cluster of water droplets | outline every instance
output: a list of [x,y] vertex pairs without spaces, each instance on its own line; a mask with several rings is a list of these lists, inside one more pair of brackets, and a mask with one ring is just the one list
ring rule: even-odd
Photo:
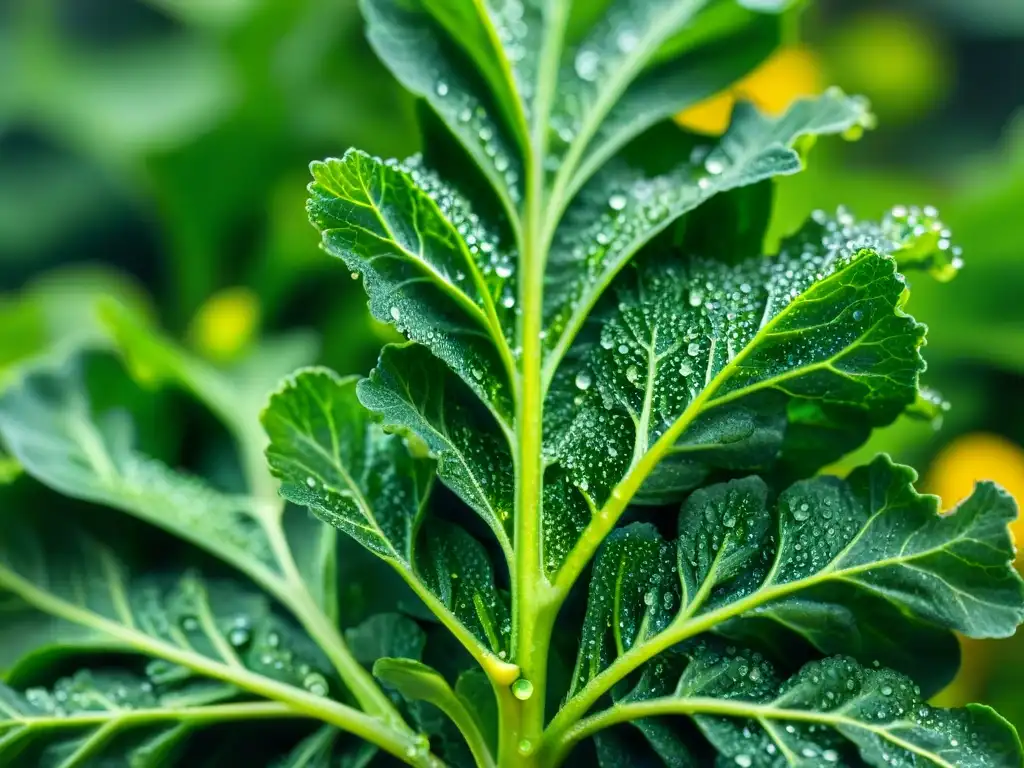
[[422,573],[422,578],[428,587],[496,657],[502,660],[510,659],[511,615],[505,598],[495,587],[493,566],[488,554],[481,544],[461,528],[452,526],[425,537],[420,556],[423,562],[436,563],[435,567]]
[[[516,265],[515,255],[503,250],[497,234],[491,231],[474,211],[468,199],[434,172],[424,166],[420,156],[414,156],[400,163],[393,160],[386,163],[407,174],[414,185],[435,203],[442,217],[458,234],[478,269],[483,274],[492,299],[501,307],[511,309],[515,303],[515,287],[514,276]],[[484,307],[468,272],[468,265],[459,264],[459,245],[445,238],[452,251],[444,260],[432,263],[441,273],[447,282],[475,299],[477,305]],[[428,217],[420,216],[413,219],[424,229],[431,227]]]
[[635,524],[616,530],[604,545],[594,568],[579,654],[570,695],[584,686],[614,660],[617,648],[629,649],[664,630],[680,609],[680,584],[674,546],[664,541],[652,526]]
[[42,713],[50,716],[61,717],[91,712],[104,712],[118,710],[131,710],[155,708],[159,706],[159,697],[154,691],[154,685],[147,679],[126,673],[100,672],[94,673],[88,670],[81,670],[68,677],[59,678],[50,688],[40,686],[28,688],[24,692],[25,701],[31,708],[28,713]]
[[486,0],[486,4],[499,41],[504,49],[505,56],[511,64],[517,90],[528,120],[530,118],[537,78],[537,65],[543,32],[543,23],[544,6],[542,0]]
[[844,482],[822,479],[797,482],[781,494],[777,503],[784,544],[781,552],[777,580],[781,582],[795,581],[817,573],[830,564],[861,529],[867,518],[867,513]]
[[438,73],[435,77],[434,91],[430,99],[440,113],[447,117],[450,125],[465,145],[471,148],[477,148],[476,157],[485,167],[489,165],[495,176],[501,180],[507,189],[510,201],[518,205],[522,199],[522,162],[517,150],[507,137],[503,127],[457,78]]

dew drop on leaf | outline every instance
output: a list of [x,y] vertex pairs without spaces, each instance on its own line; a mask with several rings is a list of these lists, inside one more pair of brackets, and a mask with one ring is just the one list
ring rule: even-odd
[[514,696],[521,701],[525,701],[531,698],[534,690],[534,686],[532,682],[525,678],[518,678],[512,685],[511,689]]

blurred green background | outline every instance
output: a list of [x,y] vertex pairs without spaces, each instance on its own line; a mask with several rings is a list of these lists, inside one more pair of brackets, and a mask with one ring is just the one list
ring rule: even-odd
[[[364,41],[354,0],[0,0],[0,387],[26,361],[83,342],[129,346],[135,378],[146,385],[181,376],[181,359],[252,383],[316,360],[343,372],[366,372],[391,332],[369,319],[362,293],[342,267],[321,254],[303,209],[307,162],[357,146],[386,157],[411,154],[417,145],[413,105],[376,61]],[[952,403],[939,426],[907,420],[881,432],[851,463],[881,448],[922,469],[923,485],[953,507],[979,478],[994,478],[1024,500],[1024,201],[1024,0],[817,0],[777,56],[734,89],[679,117],[681,125],[708,133],[721,132],[734,98],[750,98],[770,112],[832,83],[872,98],[880,126],[857,142],[821,142],[806,173],[779,183],[773,237],[786,233],[812,210],[844,204],[859,217],[876,217],[895,204],[938,206],[967,265],[952,284],[914,283],[910,311],[930,325],[926,382]],[[222,459],[227,439],[200,408],[154,386],[143,437],[155,454],[229,483],[238,472]],[[965,670],[940,700],[989,702],[1024,729],[1024,639],[965,644]],[[0,501],[8,509],[57,501],[22,477],[0,448]],[[263,391],[238,393],[255,412]],[[116,307],[131,309],[128,323]]]

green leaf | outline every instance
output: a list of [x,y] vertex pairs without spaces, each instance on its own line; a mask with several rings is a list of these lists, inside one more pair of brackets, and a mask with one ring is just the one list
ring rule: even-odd
[[311,220],[322,233],[324,249],[345,261],[348,268],[363,278],[374,317],[402,329],[411,339],[427,347],[461,377],[507,426],[511,411],[509,376],[514,369],[510,353],[515,295],[514,264],[495,235],[486,230],[467,201],[423,168],[381,161],[352,150],[343,158],[313,164],[308,207]]
[[[751,259],[735,266],[699,259],[653,259],[622,275],[600,316],[600,338],[586,348],[583,361],[561,373],[547,403],[548,452],[557,465],[548,471],[552,481],[575,486],[577,494],[552,494],[552,504],[545,508],[546,563],[560,564],[573,544],[580,540],[580,552],[588,551],[630,500],[656,504],[680,497],[716,471],[734,472],[777,468],[803,477],[866,440],[872,427],[888,424],[917,399],[924,328],[902,312],[908,291],[891,257],[869,249],[843,224],[831,220],[813,224],[789,241],[776,257]],[[602,511],[592,522],[578,510]],[[865,245],[883,248],[876,238],[868,238]],[[570,574],[584,561],[574,558]]]
[[716,765],[736,765],[748,768],[785,764],[814,765],[865,765],[883,768],[893,765],[924,765],[977,768],[1017,765],[1022,761],[1021,746],[1013,727],[987,707],[972,705],[963,709],[939,709],[926,705],[911,679],[887,669],[865,668],[849,657],[832,657],[808,664],[792,677],[780,682],[775,670],[757,654],[744,650],[723,652],[703,646],[692,652],[680,675],[675,663],[647,673],[634,690],[611,708],[581,723],[571,737],[572,741],[609,725],[642,717],[690,716],[720,757]]
[[375,663],[373,669],[374,675],[387,684],[394,687],[409,701],[423,701],[436,707],[452,721],[463,736],[478,766],[494,766],[494,761],[477,725],[477,721],[465,704],[455,693],[441,674],[423,663],[407,658],[382,658]]
[[[650,526],[632,525],[610,536],[595,565],[580,654],[570,696],[579,695],[581,707],[657,653],[738,618],[752,616],[777,622],[828,652],[840,651],[867,661],[904,662],[905,652],[875,638],[915,636],[922,622],[974,637],[1010,636],[1024,616],[1024,582],[1012,567],[1014,552],[1007,526],[1017,517],[1012,498],[992,484],[982,484],[953,514],[939,514],[937,497],[919,495],[913,490],[914,472],[883,457],[842,479],[824,476],[799,482],[782,492],[770,509],[765,484],[755,477],[707,487],[691,494],[680,513],[678,542],[673,550]],[[830,599],[852,615],[843,635],[827,630]],[[827,593],[837,586],[875,599],[863,601],[847,592]],[[889,602],[894,610],[877,610],[877,599]]]
[[159,766],[190,732],[209,724],[287,717],[277,706],[260,703],[224,704],[238,693],[229,686],[199,685],[180,686],[154,685],[147,677],[124,672],[82,670],[71,676],[58,679],[51,687],[33,687],[21,692],[0,684],[0,756],[10,764],[38,765],[42,768],[82,765],[93,759],[119,760],[134,767]]
[[388,429],[416,435],[424,441],[437,462],[437,476],[477,513],[493,531],[510,562],[513,556],[510,540],[512,522],[513,490],[507,469],[511,464],[511,454],[507,439],[490,415],[480,407],[464,384],[424,348],[417,345],[388,345],[382,352],[376,368],[356,387],[360,402],[367,408],[379,414]]
[[357,401],[355,378],[342,379],[327,369],[305,369],[288,378],[271,398],[261,420],[271,441],[266,454],[272,473],[282,481],[281,494],[291,502],[305,506],[326,522],[345,532],[373,553],[386,560],[480,661],[507,678],[516,668],[501,659],[507,654],[508,609],[493,582],[493,569],[483,546],[460,528],[437,521],[424,527],[427,498],[433,478],[433,462],[411,456],[400,435],[386,434]]
[[418,561],[420,576],[424,583],[440,601],[477,639],[479,643],[500,660],[510,658],[511,621],[507,597],[496,588],[492,564],[486,551],[478,541],[458,526],[436,521],[431,524],[425,532]]
[[605,289],[632,257],[645,245],[668,226],[716,194],[778,176],[798,173],[803,166],[795,145],[809,137],[840,133],[869,120],[864,102],[833,91],[817,99],[799,100],[778,118],[764,116],[748,103],[737,104],[729,130],[715,147],[697,148],[684,160],[669,148],[658,157],[662,170],[654,174],[623,159],[608,165],[582,189],[556,232],[548,262],[545,299],[546,351],[546,380],[550,378]]
[[261,419],[270,441],[266,456],[273,474],[282,481],[281,494],[291,502],[310,508],[318,517],[345,532],[379,556],[410,568],[415,540],[432,478],[431,463],[411,457],[399,436],[385,435],[356,400],[356,378],[343,379],[327,369],[309,368],[290,376],[270,399]]
[[493,687],[484,672],[479,669],[469,669],[459,675],[454,686],[455,693],[476,721],[484,741],[492,752],[496,752],[499,740],[500,720],[497,701]]
[[357,626],[346,630],[345,637],[354,656],[363,664],[371,668],[378,659],[385,657],[401,657],[420,660],[427,638],[424,632],[414,620],[399,614],[390,613],[374,615]]
[[[485,85],[477,80],[427,10],[431,5],[442,20],[458,23],[448,16],[468,10],[475,15],[474,3],[404,2],[397,0],[363,0],[362,5],[367,21],[367,33],[374,50],[406,88],[425,99],[483,172],[511,218],[517,217],[517,207],[522,197],[522,171],[518,140],[515,134],[509,135],[505,122],[495,120],[491,114],[491,99]],[[490,64],[493,60],[489,51],[482,51],[479,59]],[[499,73],[495,71],[487,78],[493,83],[499,80]],[[498,97],[498,104],[507,104],[510,96]],[[464,26],[458,39],[468,43]]]
[[545,42],[545,34],[557,33],[564,22],[565,8],[553,0],[507,5],[477,2],[473,0],[421,0],[422,4],[445,28],[450,36],[445,44],[461,46],[486,79],[505,118],[515,129],[524,145],[528,141],[526,119],[530,113],[538,82],[538,60]]
[[[11,519],[6,524],[0,544],[0,592],[14,596],[41,613],[93,633],[95,650],[132,652],[148,659],[143,677],[129,672],[80,673],[50,690],[28,689],[23,699],[4,692],[0,709],[11,717],[0,723],[0,751],[31,748],[39,737],[62,736],[53,765],[77,765],[69,756],[99,750],[124,728],[148,731],[145,742],[132,742],[140,765],[153,765],[164,749],[199,725],[239,719],[305,717],[310,703],[335,713],[341,726],[355,713],[354,730],[370,736],[369,718],[324,697],[339,686],[322,653],[309,638],[273,614],[267,597],[232,581],[204,579],[197,571],[175,574],[141,573],[111,549],[73,526]],[[79,739],[87,728],[96,729]]]
[[262,506],[250,497],[220,493],[199,479],[182,474],[135,450],[133,421],[124,410],[98,410],[85,380],[87,360],[75,357],[57,366],[38,366],[0,396],[0,435],[28,474],[65,495],[120,509],[203,548],[247,572],[269,574],[277,567],[263,523]]
[[[716,41],[690,50],[645,72],[625,90],[598,128],[572,177],[566,180],[565,198],[571,199],[584,183],[631,140],[642,134],[654,125],[723,90],[755,68],[779,43],[779,29],[776,21],[759,16],[749,27],[727,41]],[[627,37],[633,31],[627,26],[618,33]]]

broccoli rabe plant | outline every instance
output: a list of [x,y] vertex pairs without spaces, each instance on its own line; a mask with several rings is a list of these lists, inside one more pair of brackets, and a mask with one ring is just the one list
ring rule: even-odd
[[[116,305],[104,307],[105,319],[137,380],[176,383],[206,404],[233,436],[248,488],[230,495],[170,469],[135,448],[106,358],[86,355],[30,372],[0,399],[0,432],[25,471],[67,495],[121,509],[214,556],[188,560],[155,548],[121,554],[125,530],[92,538],[37,511],[7,513],[0,538],[0,586],[10,598],[2,643],[8,687],[0,689],[0,756],[11,765],[360,765],[396,758],[413,765],[556,766],[567,760],[606,766],[1017,766],[1023,758],[1015,730],[986,706],[939,710],[925,702],[959,667],[957,632],[976,638],[1010,636],[1024,617],[1024,594],[1008,529],[1016,505],[1001,489],[984,483],[952,513],[913,489],[917,474],[883,456],[841,478],[820,472],[902,414],[935,419],[944,405],[920,385],[925,328],[906,313],[908,279],[950,279],[960,258],[935,210],[895,209],[878,223],[820,212],[765,256],[773,177],[796,173],[817,136],[857,136],[873,122],[866,103],[833,90],[771,117],[742,102],[720,140],[685,135],[669,118],[742,76],[774,48],[782,22],[776,3],[727,0],[577,0],[362,0],[369,40],[398,79],[422,101],[423,152],[399,163],[356,151],[313,165],[308,210],[328,252],[365,285],[371,312],[409,338],[386,347],[367,379],[306,367],[285,378],[255,422],[261,394],[306,354],[300,339],[269,346],[240,370],[223,373],[194,360]],[[391,611],[354,620],[381,575],[349,540],[384,562],[401,589]]]

